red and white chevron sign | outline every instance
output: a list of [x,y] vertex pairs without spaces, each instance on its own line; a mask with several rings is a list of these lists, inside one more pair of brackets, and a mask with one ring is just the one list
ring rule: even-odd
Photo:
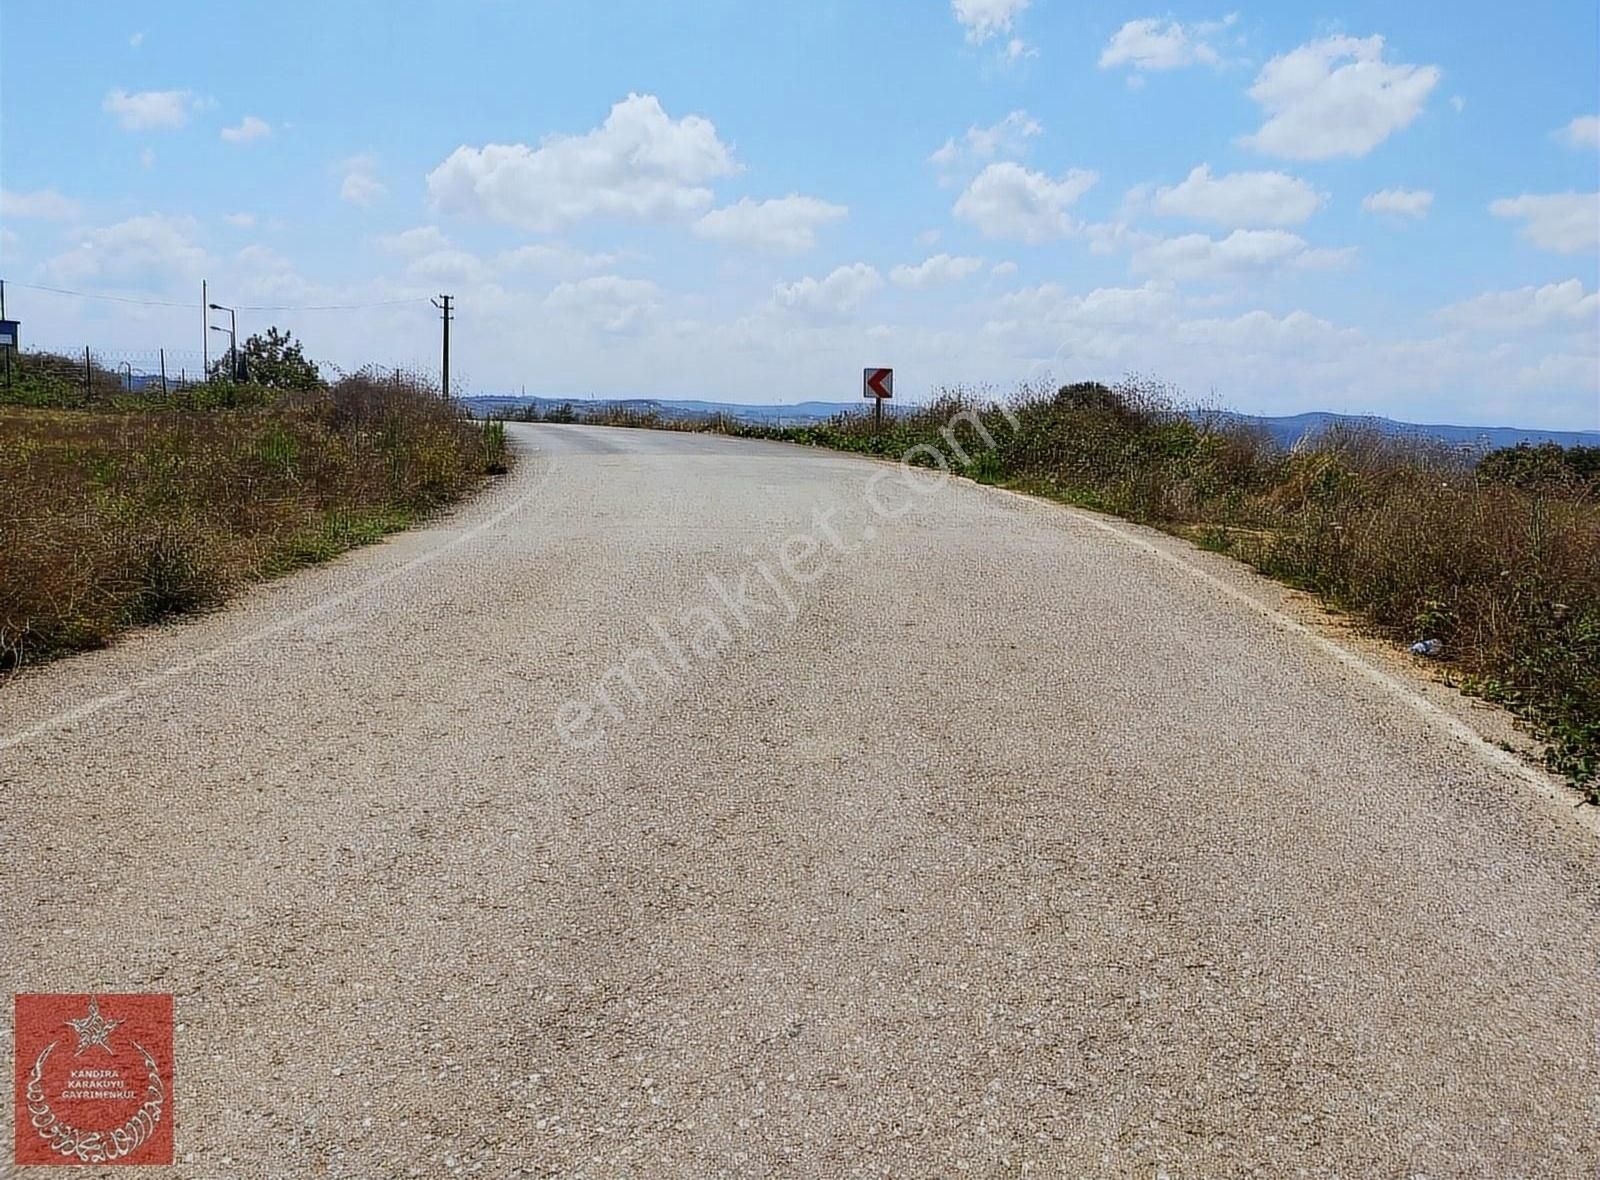
[[864,373],[864,398],[890,399],[893,395],[893,370],[889,368],[865,368]]

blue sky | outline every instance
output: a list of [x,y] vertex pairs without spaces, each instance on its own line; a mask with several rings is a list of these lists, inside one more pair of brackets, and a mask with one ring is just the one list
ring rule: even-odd
[[[242,311],[241,330],[285,324],[332,363],[432,364],[438,331],[428,296],[450,291],[459,301],[454,368],[466,389],[563,394],[697,396],[756,402],[856,397],[863,365],[894,365],[901,397],[922,398],[937,386],[1153,375],[1196,397],[1259,413],[1331,408],[1432,420],[1593,429],[1600,425],[1600,25],[1593,2],[1551,3],[1510,14],[1502,4],[1176,7],[1007,0],[790,6],[471,2],[403,7],[373,2],[8,6],[0,36],[0,272],[26,345],[101,348],[141,363],[160,345],[183,361],[200,350],[199,280],[224,304],[305,310]],[[42,286],[143,302],[96,300],[38,290]]]

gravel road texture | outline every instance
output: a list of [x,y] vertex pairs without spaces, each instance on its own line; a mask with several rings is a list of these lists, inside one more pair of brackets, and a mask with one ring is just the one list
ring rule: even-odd
[[177,1177],[664,1176],[1594,1177],[1600,1167],[1600,836],[1557,787],[1472,734],[1503,723],[1293,614],[1284,591],[1178,541],[1054,505],[842,455],[712,436],[564,426],[512,426],[516,471],[433,525],[253,591],[229,609],[13,677],[0,688],[0,902],[11,991],[175,993]]

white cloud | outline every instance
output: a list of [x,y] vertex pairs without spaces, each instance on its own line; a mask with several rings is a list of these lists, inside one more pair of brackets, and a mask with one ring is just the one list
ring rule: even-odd
[[69,220],[77,218],[82,211],[78,201],[64,196],[52,188],[27,193],[0,189],[0,216],[16,218],[35,218],[49,220]]
[[206,251],[192,240],[198,226],[192,218],[147,215],[131,218],[110,226],[90,230],[78,247],[52,258],[45,265],[45,272],[52,281],[68,286],[89,281],[140,286],[201,276],[207,257]]
[[240,228],[253,228],[256,224],[257,220],[254,214],[247,212],[239,212],[231,214],[224,215],[223,220],[233,226]]
[[652,281],[605,275],[559,284],[544,301],[548,308],[571,316],[587,326],[614,333],[624,333],[636,330],[657,309],[659,290]]
[[399,233],[378,236],[375,240],[376,245],[385,252],[406,255],[420,255],[452,248],[450,241],[436,225],[415,226]]
[[795,282],[776,284],[773,293],[773,303],[777,308],[824,316],[843,316],[856,310],[865,298],[883,286],[883,281],[877,269],[863,262],[837,268],[821,280],[808,276]]
[[153,168],[156,162],[157,157],[153,149],[146,146],[140,153],[140,163],[142,168],[147,171]]
[[340,195],[343,200],[365,208],[387,194],[387,187],[377,177],[377,159],[373,154],[366,153],[346,158],[338,167],[342,175]]
[[1581,280],[1574,278],[1563,282],[1536,287],[1528,286],[1513,290],[1493,291],[1451,304],[1437,311],[1438,318],[1448,324],[1477,331],[1516,330],[1569,326],[1593,330],[1600,329],[1600,293],[1586,292]]
[[959,23],[965,28],[967,40],[974,44],[983,44],[995,36],[1011,34],[1016,18],[1029,7],[1030,0],[952,0],[951,8]]
[[693,232],[702,237],[731,244],[791,252],[807,251],[816,245],[816,231],[819,227],[847,216],[848,208],[811,197],[792,194],[788,196],[757,202],[745,197],[735,204],[708,212],[693,225]]
[[1590,193],[1569,192],[1544,195],[1525,194],[1492,202],[1488,208],[1494,216],[1523,220],[1521,235],[1539,248],[1566,254],[1587,253],[1600,247],[1600,192]]
[[1021,109],[1011,112],[998,122],[988,127],[971,126],[960,141],[950,137],[944,145],[929,156],[929,162],[935,164],[945,175],[941,182],[952,183],[951,174],[976,164],[999,158],[1015,158],[1025,154],[1029,140],[1042,133],[1042,125]]
[[916,266],[904,265],[896,266],[890,273],[890,280],[898,286],[917,288],[958,281],[972,275],[984,265],[981,258],[966,256],[953,256],[942,253],[928,258]]
[[254,115],[246,115],[238,126],[221,128],[220,136],[224,141],[234,143],[245,143],[271,135],[271,127],[267,122]]
[[975,225],[985,237],[1015,240],[1035,244],[1064,236],[1074,228],[1066,210],[1097,182],[1097,173],[1073,169],[1057,180],[1014,163],[1004,162],[990,165],[974,179],[954,205],[954,215]]
[[470,286],[486,283],[493,277],[492,269],[482,260],[469,252],[449,247],[430,251],[412,260],[407,267],[407,274],[415,278],[439,283]]
[[1150,201],[1151,207],[1157,214],[1182,217],[1234,227],[1294,225],[1306,221],[1323,205],[1325,197],[1304,180],[1279,172],[1242,172],[1213,177],[1208,165],[1202,164],[1192,170],[1186,179],[1178,185],[1156,189]]
[[1390,63],[1383,60],[1384,40],[1380,35],[1361,39],[1339,35],[1315,41],[1272,59],[1263,67],[1249,93],[1268,116],[1260,130],[1240,141],[1262,153],[1296,159],[1319,159],[1363,156],[1416,118],[1442,75],[1438,67]]
[[268,247],[253,243],[241,249],[234,256],[234,266],[229,268],[229,290],[236,293],[241,302],[246,298],[290,302],[311,301],[323,293],[296,272],[291,262]]
[[1355,329],[1343,328],[1299,309],[1278,318],[1263,310],[1255,310],[1231,319],[1216,318],[1186,321],[1178,326],[1174,339],[1180,344],[1226,353],[1247,364],[1265,361],[1275,368],[1293,363],[1292,358],[1339,359],[1363,344],[1362,334]]
[[632,95],[613,106],[603,125],[583,135],[548,135],[536,149],[523,144],[490,144],[480,148],[461,146],[426,177],[431,202],[444,212],[480,215],[544,233],[596,216],[654,219],[692,216],[705,210],[714,197],[706,182],[740,171],[711,121],[692,115],[673,121],[654,95]]
[[1595,115],[1577,116],[1556,134],[1569,146],[1580,149],[1600,147],[1600,116]]
[[108,92],[102,104],[105,111],[113,115],[124,130],[139,131],[174,129],[184,126],[196,104],[192,92],[185,90],[150,91],[131,93],[119,88]]
[[999,278],[1009,277],[1018,273],[1019,268],[1017,262],[1007,260],[999,263],[992,267],[990,273],[992,277]]
[[137,49],[142,45],[145,36],[144,32],[140,31],[130,35],[129,42],[130,47]]
[[1314,249],[1300,236],[1282,230],[1238,230],[1218,240],[1201,234],[1146,239],[1135,244],[1131,265],[1136,273],[1154,274],[1171,280],[1212,280],[1258,275],[1284,269],[1333,269],[1345,264],[1353,254],[1352,250]]
[[1146,71],[1165,71],[1196,64],[1218,65],[1221,61],[1220,53],[1204,38],[1235,23],[1236,15],[1231,15],[1222,21],[1187,27],[1177,21],[1150,18],[1128,21],[1113,36],[1099,57],[1098,66],[1103,69],[1123,66]]
[[1449,100],[1452,107],[1458,114],[1463,112],[1467,106],[1467,102],[1466,98],[1460,95],[1454,95]]
[[1160,283],[1148,283],[1136,288],[1097,288],[1084,295],[1071,294],[1060,284],[1046,283],[1010,293],[999,299],[998,308],[1014,320],[1013,325],[1045,325],[1055,332],[1067,325],[1081,326],[1150,328],[1162,321],[1175,308],[1176,296],[1171,286]]
[[1362,201],[1362,209],[1368,213],[1393,215],[1422,219],[1429,214],[1435,195],[1426,190],[1386,189],[1369,194]]
[[587,254],[563,245],[540,243],[516,248],[499,255],[498,264],[504,270],[522,270],[555,273],[577,273],[604,269],[615,265],[619,260],[618,255],[611,253]]

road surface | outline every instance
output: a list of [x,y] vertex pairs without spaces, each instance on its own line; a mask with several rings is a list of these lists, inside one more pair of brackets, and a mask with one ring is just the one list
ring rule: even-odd
[[1600,1167],[1600,839],[1487,744],[1463,738],[1459,712],[1286,618],[1283,593],[1218,559],[1140,530],[959,481],[905,481],[891,464],[711,436],[542,425],[511,428],[523,460],[510,478],[436,524],[252,592],[226,611],[15,677],[0,693],[4,956],[13,991],[164,991],[176,994],[177,1176],[681,1176],[1594,1177]]

